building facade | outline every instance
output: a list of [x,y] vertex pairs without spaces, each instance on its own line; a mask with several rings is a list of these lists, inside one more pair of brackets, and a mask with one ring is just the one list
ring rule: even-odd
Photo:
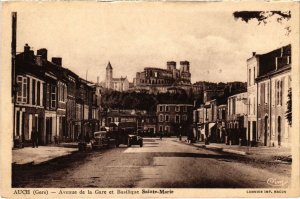
[[35,63],[34,51],[30,50],[30,46],[26,44],[24,48],[24,52],[17,55],[16,58],[16,87],[14,110],[14,133],[13,137],[15,142],[20,140],[26,142],[31,140],[31,133],[34,128],[38,131],[38,138],[44,142],[46,137],[43,135],[44,129],[44,99],[43,101],[44,93],[44,86],[45,82],[43,69]]
[[38,50],[36,56],[27,43],[23,52],[16,55],[15,76],[16,87],[13,95],[14,99],[14,127],[13,138],[15,145],[21,146],[17,143],[29,144],[31,140],[31,134],[34,129],[37,129],[39,144],[43,145],[48,144],[57,143],[61,141],[74,141],[78,139],[78,134],[87,132],[85,125],[94,129],[93,123],[99,123],[99,119],[100,105],[99,90],[89,82],[84,81],[71,71],[62,66],[62,58],[58,57],[52,58],[51,62],[47,60],[47,49],[43,48]]
[[256,146],[258,140],[257,131],[257,84],[255,80],[256,79],[259,72],[259,56],[257,56],[255,52],[254,52],[252,57],[247,60],[247,86],[248,100],[248,104],[247,113],[248,113],[247,117],[248,121],[247,126],[247,138],[248,142],[247,144],[252,146]]
[[113,75],[113,69],[110,62],[109,62],[106,68],[106,75],[105,84],[105,88],[115,90],[120,92],[127,91],[129,88],[129,82],[127,78],[127,77],[114,78]]
[[227,121],[227,136],[228,144],[235,144],[246,145],[246,131],[247,125],[246,127],[247,117],[247,103],[248,97],[247,92],[243,92],[245,93],[241,93],[228,97],[227,106],[228,110]]
[[189,92],[192,88],[191,86],[191,82],[190,63],[187,61],[180,61],[180,67],[178,70],[176,67],[176,62],[170,60],[167,64],[167,68],[165,69],[154,67],[148,67],[144,68],[144,71],[136,73],[136,77],[134,80],[134,90],[145,90],[151,93],[162,93],[167,92],[171,89],[172,90],[177,89],[183,89]]
[[159,133],[163,133],[165,135],[187,135],[192,134],[193,110],[193,105],[189,104],[158,104],[156,114],[158,122],[157,123],[157,129]]
[[258,87],[257,105],[258,125],[258,139],[259,145],[268,146],[286,146],[284,147],[290,146],[291,138],[291,127],[288,123],[287,119],[285,118],[287,110],[288,92],[291,87],[291,45],[287,45],[263,55],[259,55],[260,68],[258,77],[255,79]]

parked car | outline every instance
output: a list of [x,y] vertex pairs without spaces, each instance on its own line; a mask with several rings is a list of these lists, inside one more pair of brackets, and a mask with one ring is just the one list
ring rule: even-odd
[[108,134],[106,130],[102,130],[100,131],[94,132],[93,138],[91,140],[92,149],[101,148],[106,147],[104,148],[108,148],[110,144],[110,137],[109,139]]

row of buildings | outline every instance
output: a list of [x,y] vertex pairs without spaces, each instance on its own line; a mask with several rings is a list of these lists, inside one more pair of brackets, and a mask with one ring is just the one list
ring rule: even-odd
[[13,137],[15,142],[25,142],[31,140],[31,133],[34,128],[38,131],[39,142],[42,144],[49,144],[60,140],[67,141],[76,140],[80,134],[84,135],[92,131],[99,129],[99,123],[101,95],[101,91],[99,85],[88,81],[81,78],[76,74],[70,70],[62,66],[62,58],[58,57],[53,57],[50,62],[47,57],[47,49],[43,48],[38,50],[36,55],[27,43],[24,47],[24,52],[17,54],[14,59],[13,81],[14,113],[14,130]]
[[151,112],[144,110],[113,109],[102,112],[101,123],[106,125],[108,127],[116,127],[126,129],[124,128],[129,128],[135,131],[143,133],[145,135],[154,136],[162,134],[166,136],[178,136],[179,134],[186,135],[190,132],[192,132],[192,126],[193,110],[194,106],[191,104],[165,104],[159,103],[156,107],[156,111]]
[[255,146],[289,146],[291,141],[291,126],[286,118],[288,97],[288,92],[291,91],[291,45],[287,45],[264,54],[259,54],[253,53],[253,56],[247,60],[247,91],[230,96],[226,99],[219,97],[207,101],[194,110],[193,118],[194,126],[194,135],[201,140],[206,140],[212,142],[216,142],[232,144],[239,144]]
[[[291,87],[291,45],[281,47],[265,54],[259,54],[253,53],[252,57],[247,60],[247,83],[238,82],[222,83],[198,82],[192,85],[190,81],[189,62],[182,61],[180,69],[176,69],[176,62],[167,62],[167,69],[145,68],[144,72],[138,74],[140,78],[136,80],[135,86],[164,86],[170,92],[175,84],[175,89],[188,87],[201,98],[201,104],[192,104],[172,103],[166,104],[158,103],[155,112],[149,112],[145,110],[115,110],[109,109],[105,110],[101,108],[101,87],[99,83],[93,83],[83,79],[70,70],[62,66],[62,58],[54,57],[49,61],[47,55],[47,49],[38,49],[36,55],[26,43],[23,52],[16,55],[14,60],[15,64],[13,88],[14,104],[14,140],[30,141],[32,129],[38,129],[40,144],[47,144],[57,141],[74,141],[81,135],[88,135],[103,126],[118,125],[125,128],[129,127],[153,134],[162,133],[166,135],[187,135],[201,141],[224,143],[232,144],[274,146],[288,146],[291,139],[291,127],[285,117],[287,110],[288,92]],[[112,67],[110,62],[107,67],[106,78],[110,80],[106,82],[105,88],[126,91],[131,88],[127,78],[113,78]]]

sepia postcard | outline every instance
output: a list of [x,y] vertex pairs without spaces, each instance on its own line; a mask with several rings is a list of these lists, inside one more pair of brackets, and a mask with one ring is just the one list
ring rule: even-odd
[[299,7],[299,2],[261,1],[254,2],[164,1],[54,1],[19,2],[1,2],[1,101],[0,114],[1,178],[0,189],[2,198],[141,198],[262,197],[266,198],[299,197],[299,154],[300,150],[299,87]]

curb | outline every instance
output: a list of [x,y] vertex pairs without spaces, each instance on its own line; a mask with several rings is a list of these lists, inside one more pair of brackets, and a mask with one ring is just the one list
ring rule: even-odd
[[[221,152],[233,154],[242,155],[244,156],[249,155],[247,152],[241,151],[230,149],[225,149],[220,147],[207,145],[201,145],[201,146],[194,144],[190,144],[196,147],[207,149],[207,150],[211,150]],[[180,141],[174,140],[175,142],[182,143],[187,145],[191,145],[183,141]]]
[[223,152],[232,154],[243,155],[243,156],[248,155],[248,153],[243,151],[241,151],[230,149],[225,149],[220,147],[205,145],[201,148],[203,148],[213,150],[220,152]]
[[59,156],[54,157],[50,159],[40,162],[31,161],[23,163],[12,162],[12,165],[17,166],[36,166],[49,163],[50,162],[56,159],[62,158],[72,155],[77,152],[79,151],[73,151],[71,152],[70,153]]

